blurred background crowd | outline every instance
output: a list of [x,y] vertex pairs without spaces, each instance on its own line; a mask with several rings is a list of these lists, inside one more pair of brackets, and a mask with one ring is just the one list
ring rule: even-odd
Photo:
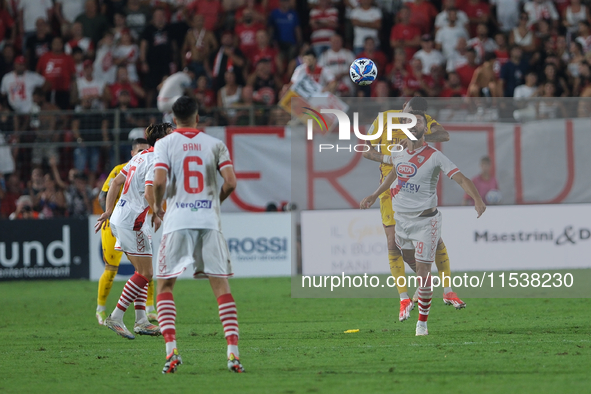
[[[282,95],[302,74],[311,76],[327,90],[340,97],[413,97],[513,97],[520,99],[535,97],[591,97],[591,30],[588,0],[579,0],[203,0],[0,0],[0,168],[5,174],[0,181],[0,218],[87,215],[93,211],[94,195],[113,165],[128,159],[128,140],[141,136],[141,128],[166,116],[160,105],[175,94],[190,94],[198,98],[203,125],[285,125],[291,116],[276,106]],[[349,79],[349,65],[356,57],[371,57],[378,66],[379,79],[368,88],[359,88]],[[536,110],[540,117],[566,116],[565,107],[545,100]],[[113,129],[122,130],[122,149],[113,150]]]

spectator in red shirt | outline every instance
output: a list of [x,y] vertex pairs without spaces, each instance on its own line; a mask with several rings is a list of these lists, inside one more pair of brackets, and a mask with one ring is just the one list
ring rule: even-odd
[[376,45],[375,44],[375,40],[371,37],[367,37],[364,42],[364,51],[359,54],[357,58],[367,58],[373,60],[377,67],[379,73],[381,69],[384,70],[387,63],[387,59],[383,52],[375,49]]
[[426,93],[431,89],[430,86],[433,85],[433,81],[430,76],[422,74],[422,70],[423,66],[421,60],[417,58],[413,58],[410,63],[410,71],[405,78],[403,82],[403,96],[407,97],[411,97],[416,94],[420,94],[423,96],[429,95]]
[[238,37],[240,42],[239,49],[245,54],[251,53],[251,52],[256,50],[257,46],[256,39],[256,35],[257,31],[265,29],[265,26],[259,22],[255,22],[253,15],[251,10],[245,9],[243,16],[243,22],[236,25],[235,32]]
[[224,11],[221,2],[218,0],[196,0],[186,8],[190,15],[198,14],[203,15],[205,20],[204,25],[205,29],[212,31],[217,30],[220,26],[220,16],[224,14]]
[[395,25],[392,27],[390,37],[390,45],[394,50],[397,48],[401,48],[405,50],[407,59],[411,59],[414,54],[420,47],[420,42],[421,30],[417,27],[411,24],[410,23],[410,9],[407,7],[402,7],[395,18]]
[[466,97],[467,93],[467,88],[462,87],[459,76],[456,72],[450,72],[444,88],[440,93],[440,97]]
[[252,14],[254,21],[261,23],[266,23],[266,14],[264,6],[261,4],[257,4],[257,0],[246,0],[244,7],[238,10],[235,15],[235,20],[237,24],[242,23],[245,10],[250,10]]
[[129,79],[127,68],[124,64],[117,67],[117,78],[115,83],[105,88],[105,95],[106,101],[110,102],[110,107],[116,107],[118,102],[118,97],[122,91],[127,91],[130,96],[129,106],[136,109],[139,105],[139,99],[145,99],[146,93],[138,83],[131,82]]
[[312,29],[311,38],[312,46],[318,57],[330,47],[330,39],[335,33],[338,26],[338,10],[332,5],[330,0],[319,0],[317,6],[310,10],[310,26]]
[[488,24],[490,19],[490,5],[480,0],[470,0],[465,3],[461,9],[465,12],[469,19],[469,32],[472,37],[476,35],[476,30],[479,23],[484,23]]
[[0,3],[0,48],[2,48],[6,45],[12,45],[16,36],[16,26],[14,20],[6,9],[6,4],[3,0]]
[[422,34],[430,34],[433,24],[434,20],[438,13],[437,9],[435,7],[430,1],[422,0],[414,0],[414,2],[409,2],[405,5],[410,9],[410,23],[415,26],[419,28]]
[[467,89],[472,79],[474,73],[477,68],[476,59],[476,51],[472,48],[468,48],[465,55],[467,62],[455,70],[459,77],[460,81],[462,87]]
[[391,89],[396,96],[400,96],[402,92],[404,84],[404,80],[408,73],[408,68],[406,62],[406,52],[401,48],[396,48],[394,55],[394,59],[392,63],[387,66],[386,71],[387,80],[389,81]]
[[266,30],[259,30],[256,34],[256,48],[252,51],[248,53],[244,53],[249,58],[251,73],[260,60],[264,58],[268,59],[271,63],[272,73],[277,73],[281,75],[283,74],[283,63],[278,51],[269,45],[269,36]]
[[68,109],[70,105],[70,94],[71,82],[76,76],[76,69],[74,61],[72,57],[64,53],[64,45],[61,37],[54,37],[51,46],[51,51],[43,55],[39,60],[37,66],[37,72],[43,76],[51,85],[51,92],[55,97],[53,103],[62,109]]

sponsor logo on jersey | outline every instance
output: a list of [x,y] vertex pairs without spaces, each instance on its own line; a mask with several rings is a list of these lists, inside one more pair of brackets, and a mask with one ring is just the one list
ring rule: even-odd
[[397,176],[404,178],[408,178],[412,177],[416,174],[417,170],[417,166],[415,164],[409,163],[400,163],[396,165],[396,170]]
[[199,209],[210,209],[212,206],[212,201],[210,200],[196,200],[193,202],[186,203],[182,202],[177,202],[176,205],[177,208],[190,208],[192,212],[193,211],[197,211]]

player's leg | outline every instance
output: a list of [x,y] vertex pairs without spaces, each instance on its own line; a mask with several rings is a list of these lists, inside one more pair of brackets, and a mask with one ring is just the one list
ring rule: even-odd
[[160,335],[160,328],[157,326],[149,322],[146,312],[146,304],[147,300],[149,283],[152,281],[153,270],[152,265],[152,256],[131,256],[130,254],[129,258],[136,269],[137,272],[147,278],[148,282],[141,290],[134,301],[135,315],[135,319],[134,332],[141,335],[147,335],[156,336]]
[[183,363],[177,349],[175,320],[176,322],[176,308],[173,295],[173,291],[176,280],[176,277],[165,279],[159,278],[157,281],[157,301],[158,319],[163,336],[165,340],[166,352],[167,357],[162,373],[174,373],[179,365]]
[[[129,305],[137,299],[139,294],[147,291],[147,285],[152,276],[151,259],[151,247],[148,236],[142,232],[119,228],[111,223],[111,228],[117,240],[117,244],[116,249],[125,251],[129,259],[136,269],[136,271],[126,283],[123,290],[116,307],[109,317],[105,321],[105,325],[118,334],[125,338],[134,339],[135,337],[126,327],[123,321],[123,317]],[[145,305],[143,311],[145,316]]]
[[166,348],[166,361],[162,373],[174,373],[182,361],[177,348],[175,323],[176,319],[176,308],[173,294],[173,290],[177,277],[185,270],[187,266],[194,264],[194,255],[197,244],[198,231],[194,230],[179,230],[163,235],[160,244],[158,253],[157,284],[157,295],[156,304],[161,332],[165,340]]
[[402,255],[396,244],[396,234],[394,214],[392,207],[391,198],[387,192],[380,197],[380,210],[382,217],[382,221],[387,240],[389,265],[392,276],[394,278],[400,297],[400,302],[399,321],[404,321],[410,316],[410,312],[414,307],[413,301],[409,299],[406,281],[404,262]]
[[419,315],[416,330],[416,336],[421,336],[428,335],[427,321],[430,310],[433,293],[431,277],[431,263],[417,261],[417,276],[421,278],[417,292],[418,294],[418,303]]
[[155,309],[154,302],[155,279],[151,279],[148,285],[146,305],[146,314],[150,322],[155,323],[158,321],[157,313]]
[[413,240],[415,255],[417,274],[420,278],[418,290],[418,302],[419,316],[416,328],[416,335],[421,336],[428,335],[427,322],[430,310],[433,293],[431,271],[431,267],[436,258],[437,245],[439,241],[441,232],[441,215],[436,209],[435,212],[427,216],[414,219],[408,227],[409,238]]
[[107,221],[105,226],[101,230],[102,255],[105,266],[104,271],[99,280],[98,285],[98,290],[96,316],[99,324],[103,325],[106,318],[106,302],[111,290],[115,276],[116,276],[122,255],[121,251],[115,250],[116,239],[111,232],[109,221]]
[[451,274],[449,258],[445,244],[441,238],[438,244],[435,262],[441,279],[443,290],[443,300],[446,305],[452,305],[457,309],[465,308],[466,304],[458,296],[453,290],[451,284]]
[[225,336],[227,343],[227,366],[230,371],[240,373],[245,371],[240,361],[238,346],[239,332],[236,303],[233,298],[227,278],[233,275],[226,242],[221,232],[214,230],[199,230],[200,234],[196,251],[195,259],[196,263],[196,273],[202,272],[207,275],[214,294],[217,300],[219,315],[224,331]]

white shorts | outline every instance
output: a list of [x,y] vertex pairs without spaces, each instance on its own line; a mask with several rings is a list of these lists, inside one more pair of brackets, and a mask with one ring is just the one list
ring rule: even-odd
[[157,107],[160,112],[167,113],[172,111],[172,107],[173,105],[180,96],[177,96],[173,97],[158,97],[157,100]]
[[116,250],[125,252],[127,255],[136,256],[152,257],[151,234],[142,230],[138,231],[119,227],[111,223],[110,226],[113,236],[117,239],[114,249]]
[[440,212],[433,216],[429,217],[414,217],[396,212],[395,215],[396,224],[395,231],[395,242],[399,249],[404,250],[415,250],[415,257],[418,262],[427,263],[433,263],[435,260],[437,245],[441,235],[442,216]]
[[158,254],[158,267],[155,277],[160,278],[177,278],[188,267],[192,265],[194,278],[217,277],[231,277],[233,273],[226,241],[222,233],[212,229],[185,229],[163,234]]

